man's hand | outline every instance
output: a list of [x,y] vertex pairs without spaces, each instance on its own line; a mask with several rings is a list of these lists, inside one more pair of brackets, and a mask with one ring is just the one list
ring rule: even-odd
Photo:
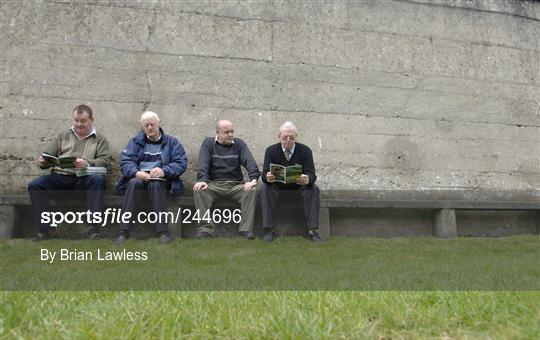
[[45,167],[50,166],[49,162],[46,160],[41,156],[39,156],[38,161],[40,167]]
[[296,184],[303,186],[308,185],[309,183],[309,177],[307,175],[303,174],[299,176],[296,182]]
[[84,159],[78,158],[74,161],[75,168],[81,170],[79,169],[83,169],[87,167],[87,163]]
[[161,168],[157,167],[151,169],[150,173],[150,177],[155,178],[160,178],[164,177],[164,172]]
[[196,182],[193,187],[193,191],[198,192],[196,191],[205,190],[208,186],[209,185],[205,182]]
[[135,177],[142,180],[146,182],[151,178],[150,174],[142,171],[138,171]]
[[251,189],[257,185],[257,182],[255,181],[252,181],[244,183],[244,191],[247,192],[251,190]]
[[267,182],[272,183],[276,182],[275,181],[275,177],[271,172],[267,172],[266,176]]

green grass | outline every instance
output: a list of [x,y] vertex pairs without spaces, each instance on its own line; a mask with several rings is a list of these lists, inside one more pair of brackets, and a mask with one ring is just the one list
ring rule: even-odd
[[480,338],[537,339],[540,332],[540,236],[517,236],[497,239],[465,239],[442,240],[431,238],[397,239],[361,239],[335,238],[318,246],[299,238],[281,238],[270,244],[239,239],[179,240],[169,245],[160,245],[156,240],[140,241],[131,240],[124,245],[127,250],[148,252],[149,260],[140,262],[58,261],[51,264],[40,261],[40,249],[58,250],[64,248],[95,252],[99,248],[102,252],[122,249],[105,240],[97,242],[66,240],[53,240],[36,244],[21,240],[0,241],[2,302],[0,309],[0,339],[27,338],[247,338],[329,339],[372,338],[398,339],[441,338],[475,339]]
[[308,292],[3,292],[0,319],[0,339],[29,338],[202,338],[274,338],[301,339],[305,338],[336,339],[367,338],[378,339],[457,338],[536,339],[540,333],[540,292]]
[[[169,245],[161,245],[155,239],[146,241],[129,240],[122,248],[107,240],[97,241],[52,240],[35,244],[24,240],[0,241],[1,290],[268,290],[490,290],[540,290],[540,236],[516,236],[495,239],[464,239],[442,240],[433,238],[373,239],[332,238],[329,242],[317,245],[300,238],[281,238],[268,245],[260,240],[250,241],[236,238],[207,240],[178,240]],[[40,260],[41,248],[56,251],[65,248],[96,253],[98,247],[102,252],[126,249],[148,253],[148,261],[99,261],[94,257],[93,261],[56,261],[50,264]]]

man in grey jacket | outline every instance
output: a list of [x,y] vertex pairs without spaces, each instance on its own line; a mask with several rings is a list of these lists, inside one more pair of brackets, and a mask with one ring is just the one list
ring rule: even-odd
[[[239,229],[240,236],[247,239],[254,239],[255,237],[252,231],[257,200],[256,184],[261,173],[246,143],[241,138],[234,138],[234,127],[231,121],[225,120],[219,120],[216,125],[216,137],[206,137],[201,146],[198,162],[198,181],[193,186],[195,206],[200,218],[197,237],[203,239],[212,238],[215,228],[214,222],[210,219],[202,219],[204,215],[208,216],[208,212],[215,200],[219,198],[225,198],[235,200],[241,204],[241,219]],[[247,170],[249,179],[245,182],[241,169],[241,165]]]

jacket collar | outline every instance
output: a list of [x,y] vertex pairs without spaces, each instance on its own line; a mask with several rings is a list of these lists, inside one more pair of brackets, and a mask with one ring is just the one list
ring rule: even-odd
[[[137,144],[142,145],[146,144],[145,143],[145,134],[144,130],[141,130],[134,138],[134,140]],[[164,133],[164,131],[160,126],[160,132],[162,140],[162,144],[166,144],[168,140],[168,136]]]

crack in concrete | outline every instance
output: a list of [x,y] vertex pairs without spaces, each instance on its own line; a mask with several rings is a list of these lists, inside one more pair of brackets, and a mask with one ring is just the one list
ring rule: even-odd
[[[180,10],[179,14],[196,15],[241,21],[258,21],[272,24],[272,31],[273,33],[275,23],[302,25],[306,25],[304,21],[299,21],[276,19],[251,18],[236,16],[231,16],[207,13],[200,11],[188,11]],[[415,34],[399,33],[388,31],[380,31],[365,29],[349,28],[347,27],[316,23],[310,22],[309,27],[316,27],[341,30],[356,33],[373,33],[416,38],[433,39],[432,35],[419,35]],[[508,15],[520,17],[536,21],[540,21],[539,19],[508,13],[493,11],[489,11],[471,8],[456,7],[439,4],[431,4],[420,2],[410,1],[419,5],[423,5],[447,7],[454,9],[468,10],[487,13],[491,13],[501,15]],[[454,42],[464,44],[477,44],[484,45],[486,42],[454,39],[437,35],[436,40]],[[124,8],[142,11],[148,11],[148,9],[128,6],[117,6],[113,3],[106,6],[98,4],[83,4],[86,6]],[[505,44],[493,43],[489,43],[489,46],[527,51],[532,52],[538,52],[537,50],[533,50],[511,46]],[[50,3],[65,5],[69,3],[62,2],[48,1]],[[155,15],[157,2],[151,10]]]
[[506,123],[474,121],[458,121],[443,119],[426,119],[413,117],[399,116],[401,115],[394,116],[388,115],[388,116],[369,113],[336,112],[330,111],[303,110],[285,109],[265,109],[257,107],[245,107],[223,106],[222,108],[226,109],[241,110],[252,110],[269,112],[306,113],[325,114],[329,114],[349,116],[357,117],[362,116],[366,118],[375,117],[379,118],[396,119],[403,119],[423,121],[443,122],[452,123],[465,123],[476,124],[497,125],[517,127],[526,128],[536,128],[540,127],[540,125],[527,125],[510,123]]
[[153,101],[152,88],[152,83],[150,77],[148,63],[149,52],[149,47],[153,33],[155,32],[155,27],[157,19],[157,14],[155,10],[155,4],[153,11],[152,9],[153,15],[150,23],[148,26],[148,35],[145,48],[145,72],[146,80],[148,91],[148,100],[143,103],[143,110],[141,111],[146,111],[151,105]]
[[493,10],[488,10],[474,7],[470,6],[468,7],[456,6],[450,5],[452,4],[430,3],[421,1],[407,0],[403,0],[412,3],[429,6],[437,6],[450,8],[456,10],[468,10],[478,12],[488,13],[492,13],[500,15],[520,17],[520,18],[529,19],[535,21],[540,21],[540,19],[538,18],[510,12],[505,12]]
[[[507,171],[490,171],[474,169],[460,169],[438,168],[425,168],[403,167],[388,167],[366,166],[360,166],[353,164],[344,163],[340,164],[348,170],[356,170],[356,172],[359,172],[371,169],[380,170],[410,171],[415,172],[439,172],[444,171],[462,173],[474,173],[486,175],[493,174],[507,174],[532,175],[536,175],[540,174],[540,172],[527,172],[511,170]],[[318,166],[321,170],[326,168],[333,169],[335,167],[331,164],[322,164]],[[340,169],[344,169],[343,167]]]
[[[365,69],[357,66],[345,67],[336,65],[324,64],[315,64],[303,62],[288,62],[284,61],[280,62],[270,61],[266,59],[259,59],[243,57],[222,56],[189,54],[182,54],[162,52],[158,52],[147,50],[133,50],[117,48],[103,45],[91,45],[90,47],[106,49],[117,52],[136,53],[143,53],[151,55],[160,55],[180,57],[189,57],[209,59],[235,60],[261,62],[268,63],[272,62],[277,66],[306,66],[320,68],[327,68],[348,71],[355,70],[353,71],[364,70],[388,74],[402,74],[406,73],[408,76],[421,77],[425,76],[442,78],[467,80],[500,84],[506,84],[530,87],[539,87],[540,83],[533,82],[531,83],[527,83],[511,81],[505,81],[493,79],[487,79],[472,77],[461,76],[459,77],[448,75],[427,73],[421,74],[413,72],[409,70],[401,71],[390,71],[371,69]],[[89,48],[90,45],[68,43],[64,44],[58,44],[50,43],[47,45],[56,46],[68,46]]]

